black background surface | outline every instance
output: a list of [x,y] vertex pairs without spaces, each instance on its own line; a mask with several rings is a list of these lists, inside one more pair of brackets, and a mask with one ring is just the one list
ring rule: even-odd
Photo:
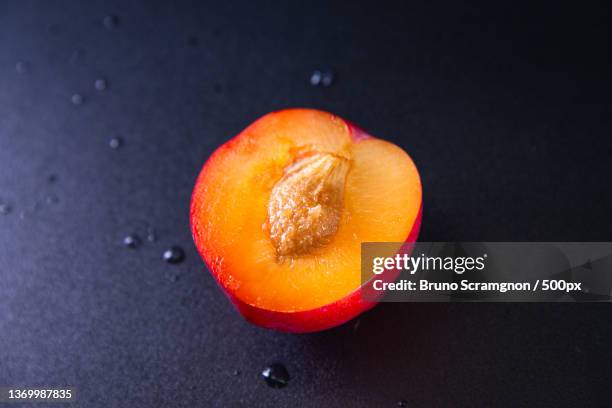
[[[379,1],[366,3],[294,2],[191,2],[8,1],[0,3],[0,200],[13,210],[0,218],[0,386],[73,385],[79,390],[79,407],[257,406],[394,406],[403,398],[412,407],[445,406],[610,406],[611,333],[609,304],[383,304],[354,321],[331,331],[306,335],[283,334],[252,327],[235,313],[203,266],[192,243],[188,223],[189,195],[201,166],[214,149],[264,113],[295,105],[329,110],[408,150],[421,172],[424,189],[423,241],[470,240],[610,241],[611,169],[610,24],[602,10],[583,8],[491,6],[464,4],[392,6]],[[293,378],[285,389],[269,389],[258,375],[263,367],[274,360],[285,364]],[[150,226],[159,238],[131,251],[121,244],[124,235],[135,232],[144,238]],[[337,75],[332,88],[309,86],[312,70],[331,68]],[[188,256],[181,265],[169,265],[160,260],[164,248],[181,244]],[[109,30],[102,21],[107,14],[116,14],[120,24]],[[109,149],[109,139],[116,134],[125,140],[120,150]],[[94,80],[106,78],[108,90],[95,91]],[[85,97],[80,107],[70,103],[75,92]]]

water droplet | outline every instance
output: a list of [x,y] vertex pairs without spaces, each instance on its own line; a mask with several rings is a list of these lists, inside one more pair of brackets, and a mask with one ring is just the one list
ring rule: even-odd
[[171,264],[177,264],[183,261],[185,257],[185,254],[183,249],[179,247],[175,246],[174,246],[164,251],[163,256],[163,260]]
[[22,74],[26,72],[27,71],[28,65],[26,62],[20,61],[21,62],[17,62],[15,67],[16,71],[18,74]]
[[94,85],[95,89],[99,91],[103,91],[106,90],[107,86],[107,81],[104,79],[97,79],[96,81],[95,79]]
[[116,15],[112,15],[112,14],[104,17],[103,21],[104,25],[107,29],[112,30],[116,28],[119,24],[119,17]]
[[324,87],[328,87],[332,85],[334,80],[334,75],[331,71],[327,71],[323,73],[322,81],[321,82]]
[[84,98],[79,94],[74,94],[73,96],[72,94],[71,100],[74,105],[80,105],[84,102]]
[[9,214],[12,210],[12,208],[8,203],[4,203],[0,202],[0,215],[5,215]]
[[310,83],[312,86],[316,86],[320,85],[322,76],[322,73],[319,71],[317,70],[313,72],[310,78]]
[[139,237],[135,234],[131,234],[126,236],[123,240],[123,244],[127,247],[131,249],[135,249],[136,248],[140,245],[141,241]]
[[240,370],[233,370],[232,375],[237,376],[239,376],[241,374]]
[[119,137],[114,137],[109,140],[109,146],[110,148],[115,150],[120,148],[123,144],[123,139]]
[[46,203],[49,204],[55,204],[59,202],[59,200],[56,196],[52,195],[46,197]]
[[329,87],[333,84],[334,80],[334,75],[332,71],[327,70],[323,71],[319,70],[315,70],[311,75],[310,80],[310,84],[313,86],[320,86]]
[[176,282],[180,279],[179,275],[173,274],[169,275],[168,274],[168,279],[172,282]]
[[268,385],[273,388],[282,388],[288,385],[289,378],[290,380],[289,374],[285,366],[279,363],[274,363],[264,369],[261,373],[262,376],[265,380]]
[[57,182],[58,178],[59,177],[55,174],[49,174],[47,178],[48,183],[52,183],[50,184]]
[[408,401],[406,400],[399,400],[397,404],[399,406],[397,407],[406,408],[408,405]]

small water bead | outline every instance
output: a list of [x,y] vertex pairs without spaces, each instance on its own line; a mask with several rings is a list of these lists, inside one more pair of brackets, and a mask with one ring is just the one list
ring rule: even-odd
[[183,261],[185,257],[185,253],[183,249],[177,246],[174,246],[164,251],[163,256],[163,260],[168,263],[173,264],[177,264]]
[[84,99],[82,95],[78,94],[73,94],[71,98],[71,102],[75,105],[81,105],[84,101]]
[[114,137],[109,140],[109,147],[114,150],[119,149],[123,144],[123,139],[119,137]]
[[104,25],[108,30],[112,30],[116,28],[119,24],[119,17],[116,15],[111,14],[104,17],[103,21]]
[[241,373],[241,371],[239,370],[233,370],[232,375],[235,376],[239,376]]
[[323,75],[322,80],[321,82],[324,87],[329,87],[333,84],[334,78],[334,74],[331,72],[325,72]]
[[334,75],[332,71],[326,70],[314,70],[310,78],[310,84],[313,86],[318,86],[329,87],[333,84],[334,80]]
[[127,247],[131,249],[134,249],[140,246],[141,242],[140,238],[136,235],[135,234],[131,234],[126,236],[123,240],[123,244]]
[[398,400],[397,406],[401,408],[406,408],[408,405],[408,401],[404,400],[400,400],[399,402]]
[[319,71],[317,70],[313,72],[310,78],[310,83],[312,86],[316,86],[320,85],[322,76],[322,73]]
[[276,388],[282,388],[288,385],[290,378],[289,374],[285,366],[278,363],[274,363],[264,369],[261,374],[269,387]]
[[12,210],[12,207],[7,203],[0,202],[0,215],[5,215],[9,214]]
[[96,81],[95,79],[94,85],[95,89],[99,91],[103,91],[106,90],[107,86],[108,85],[106,80],[104,79],[97,79]]

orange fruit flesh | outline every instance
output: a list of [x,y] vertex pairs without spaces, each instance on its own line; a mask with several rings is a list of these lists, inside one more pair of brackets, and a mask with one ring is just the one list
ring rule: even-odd
[[[282,312],[296,312],[319,308],[343,298],[360,287],[360,246],[362,242],[380,241],[403,242],[410,233],[421,206],[421,185],[417,170],[409,156],[399,147],[379,139],[369,138],[356,141],[351,138],[351,129],[342,119],[321,111],[294,109],[266,115],[218,150],[208,161],[196,185],[192,215],[196,242],[211,269],[225,289],[242,301],[258,308]],[[340,217],[335,234],[323,245],[315,247],[305,253],[280,258],[266,228],[268,205],[273,187],[283,176],[284,171],[304,152],[319,152],[330,153],[348,159],[349,167],[345,180]]]

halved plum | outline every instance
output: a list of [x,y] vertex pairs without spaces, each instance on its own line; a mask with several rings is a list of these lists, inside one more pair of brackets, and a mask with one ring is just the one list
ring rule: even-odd
[[312,332],[334,327],[347,321],[373,306],[375,302],[362,296],[365,285],[361,283],[360,252],[362,241],[415,242],[418,235],[421,218],[422,192],[419,174],[411,158],[397,145],[373,137],[346,121],[330,113],[308,109],[289,109],[265,115],[215,151],[203,167],[193,191],[190,214],[193,237],[198,250],[218,283],[243,316],[256,325],[291,332]]

